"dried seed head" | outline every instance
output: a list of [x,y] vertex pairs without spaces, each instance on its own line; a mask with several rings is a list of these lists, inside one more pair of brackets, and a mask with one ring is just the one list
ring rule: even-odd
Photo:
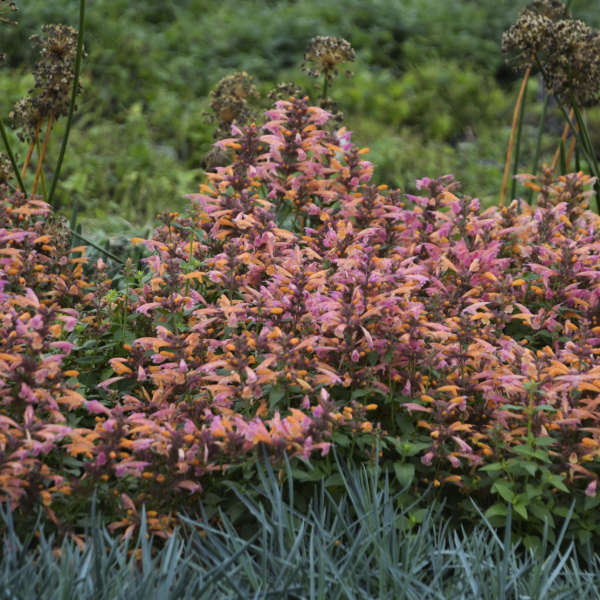
[[72,27],[61,25],[45,25],[41,28],[45,36],[32,36],[31,38],[40,48],[40,58],[35,67],[34,72],[35,83],[33,93],[38,109],[43,116],[47,116],[52,112],[56,118],[67,114],[70,103],[74,74],[74,68],[77,49],[77,31]]
[[0,22],[13,25],[16,24],[12,17],[14,13],[18,10],[16,5],[14,1],[0,0]]
[[29,142],[33,141],[38,124],[44,119],[39,110],[37,105],[31,96],[27,96],[16,103],[9,115],[13,129],[17,130],[17,134],[20,140]]
[[301,68],[310,76],[317,78],[323,73],[330,82],[337,74],[337,69],[339,65],[345,62],[353,62],[355,59],[355,51],[346,39],[327,36],[318,36],[311,39],[304,54],[304,60]]
[[218,127],[214,137],[219,138],[230,134],[231,124],[243,125],[251,121],[255,116],[248,102],[251,98],[257,95],[256,89],[252,82],[252,77],[245,72],[240,72],[227,76],[220,80],[210,94],[211,98],[210,106],[213,113],[213,120],[217,122]]
[[40,57],[34,68],[34,87],[29,92],[30,96],[18,101],[10,115],[14,127],[20,130],[18,134],[21,140],[33,140],[38,125],[52,114],[55,120],[68,113],[71,100],[75,62],[77,51],[77,30],[71,27],[62,25],[44,25],[42,29],[43,35],[35,35],[30,38],[39,47]]
[[502,49],[518,69],[540,66],[547,87],[563,102],[569,104],[574,101],[580,106],[590,106],[597,103],[600,99],[600,32],[580,21],[566,18],[566,10],[562,3],[552,0],[538,0],[522,12],[515,23],[504,34],[502,40]]
[[525,9],[554,20],[558,20],[568,18],[568,10],[561,0],[535,0]]
[[560,20],[555,25],[555,34],[562,51],[554,54],[546,69],[547,73],[545,77],[548,87],[560,98],[567,103],[571,101],[571,95],[578,106],[591,106],[598,103],[600,99],[600,31],[593,29],[580,21],[574,20]]
[[281,100],[287,100],[291,97],[303,97],[305,94],[301,87],[293,82],[284,82],[276,85],[267,95],[268,99],[274,102]]
[[543,51],[547,52],[555,46],[554,31],[554,22],[546,16],[530,10],[526,10],[519,15],[517,21],[502,35],[502,52],[507,54],[518,69],[533,66]]
[[11,162],[8,156],[4,153],[0,152],[0,185],[7,184],[14,175]]

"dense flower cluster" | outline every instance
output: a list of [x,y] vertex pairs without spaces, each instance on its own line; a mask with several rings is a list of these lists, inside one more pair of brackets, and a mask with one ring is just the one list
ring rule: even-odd
[[7,198],[7,188],[3,188],[0,206],[0,337],[2,344],[0,359],[0,486],[3,500],[9,500],[12,506],[34,507],[38,500],[48,507],[53,493],[64,492],[68,489],[64,475],[50,457],[60,448],[64,449],[65,436],[70,432],[66,415],[84,404],[84,398],[77,392],[76,372],[64,368],[64,361],[74,346],[64,338],[74,329],[79,314],[72,306],[83,296],[85,284],[82,278],[82,258],[73,256],[81,252],[81,248],[70,248],[70,241],[63,228],[49,213],[49,207],[40,201],[27,200],[18,194]]
[[553,487],[593,499],[600,470],[600,430],[598,423],[600,312],[600,219],[586,208],[591,180],[581,173],[523,179],[539,195],[535,207],[515,200],[509,207],[481,210],[478,200],[458,195],[458,184],[450,177],[419,180],[419,196],[368,184],[373,170],[344,128],[333,133],[324,128],[330,114],[300,98],[277,102],[263,126],[232,127],[232,136],[217,145],[232,154],[231,164],[217,169],[198,193],[189,195],[194,207],[186,217],[167,212],[151,240],[133,239],[148,249],[146,278],[120,298],[132,337],[107,359],[113,372],[84,398],[77,393],[78,373],[71,369],[81,355],[85,336],[95,336],[103,308],[117,301],[104,282],[82,294],[81,265],[61,240],[60,228],[34,218],[48,211],[40,203],[7,197],[2,204],[1,319],[5,344],[0,360],[2,491],[16,506],[37,493],[52,508],[100,483],[126,511],[113,526],[131,533],[139,521],[141,502],[147,505],[151,531],[168,533],[174,512],[203,493],[206,481],[254,458],[256,448],[265,448],[276,462],[285,454],[307,458],[325,455],[339,435],[360,441],[355,450],[373,457],[378,439],[387,459],[411,462],[417,474],[411,485],[450,485],[467,496],[487,486],[484,469],[544,443],[545,476]]

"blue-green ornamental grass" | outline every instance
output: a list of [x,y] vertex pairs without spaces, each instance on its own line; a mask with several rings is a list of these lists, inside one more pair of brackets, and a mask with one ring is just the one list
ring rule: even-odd
[[86,600],[242,598],[272,599],[376,599],[489,600],[600,598],[600,561],[596,555],[586,557],[577,553],[572,545],[562,545],[562,534],[555,544],[528,551],[510,539],[510,514],[503,538],[483,516],[480,525],[469,531],[452,529],[441,516],[439,508],[424,499],[415,508],[422,513],[422,523],[415,527],[407,510],[401,510],[377,469],[354,465],[340,466],[345,491],[340,500],[331,496],[322,484],[317,486],[307,509],[299,513],[267,461],[259,467],[254,499],[246,496],[243,490],[232,490],[253,520],[252,527],[244,535],[237,531],[226,514],[221,512],[219,525],[213,525],[205,518],[182,518],[182,524],[172,537],[157,546],[143,526],[137,538],[123,543],[100,526],[92,510],[86,545],[79,545],[67,539],[57,546],[53,538],[45,536],[42,524],[26,539],[16,536],[10,511],[3,509],[0,516],[5,526],[0,563],[0,599]]

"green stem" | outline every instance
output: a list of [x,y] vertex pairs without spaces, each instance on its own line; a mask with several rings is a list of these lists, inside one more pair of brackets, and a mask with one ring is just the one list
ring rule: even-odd
[[521,104],[519,113],[515,144],[514,158],[511,188],[509,203],[514,199],[515,195],[517,181],[516,176],[518,172],[519,158],[521,141],[522,129],[524,117],[527,93],[525,91]]
[[[532,175],[536,175],[538,169],[541,152],[541,146],[545,121],[549,104],[550,94],[546,93],[544,100],[540,122],[538,128],[534,158],[532,166]],[[527,203],[531,204],[533,196],[533,191],[531,188],[528,192]]]
[[0,134],[2,138],[5,148],[11,162],[12,167],[16,178],[22,192],[26,197],[27,193],[21,175],[18,168],[9,142],[6,133],[4,125],[1,118],[0,120]]
[[[79,85],[79,77],[81,62],[83,51],[83,45],[85,22],[85,0],[80,0],[79,23],[77,50],[74,72],[74,76],[72,92],[65,132],[62,143],[56,167],[53,176],[50,192],[48,198],[48,203],[53,207],[53,200],[65,153],[71,128],[77,93]],[[58,208],[58,204],[57,206],[53,208]]]
[[558,105],[565,119],[566,119],[583,151],[593,175],[596,179],[594,186],[596,197],[597,210],[600,214],[600,169],[592,143],[584,120],[579,108],[573,102],[573,107],[579,131],[577,129],[571,121],[565,109],[560,102],[557,102]]
[[88,239],[84,237],[77,232],[70,228],[68,228],[71,234],[75,236],[86,244],[94,248],[108,257],[120,264],[124,264],[124,262],[116,256]]
[[561,175],[565,175],[567,171],[567,161],[565,144],[563,140],[561,139],[559,147],[560,159],[560,163]]
[[326,72],[324,75],[323,88],[322,86],[321,99],[322,101],[326,99],[328,90],[328,78]]

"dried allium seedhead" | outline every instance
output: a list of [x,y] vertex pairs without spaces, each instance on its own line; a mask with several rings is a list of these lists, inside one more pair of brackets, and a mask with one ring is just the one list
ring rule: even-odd
[[554,20],[568,18],[568,10],[561,0],[535,0],[525,9]]
[[552,0],[538,0],[522,12],[515,23],[502,36],[502,50],[511,57],[512,62],[519,70],[539,65],[547,87],[564,102],[569,104],[574,101],[581,106],[589,106],[597,103],[600,98],[600,32],[577,20],[566,18],[566,9],[560,2]]
[[17,22],[11,19],[8,15],[17,11],[18,10],[15,2],[11,1],[4,0],[0,0],[0,22],[13,25]]
[[266,96],[273,102],[281,100],[287,100],[291,97],[304,97],[305,93],[300,86],[293,82],[284,82],[276,85]]
[[560,50],[553,57],[544,70],[546,82],[549,88],[565,102],[571,102],[571,94],[578,106],[590,106],[598,103],[600,99],[600,31],[596,30],[577,20],[562,20],[555,23],[555,34]]
[[17,130],[17,134],[20,140],[30,142],[34,139],[36,130],[43,119],[43,115],[40,113],[39,108],[31,96],[27,96],[16,103],[13,109],[9,114],[13,129]]
[[33,140],[40,124],[51,115],[56,119],[67,114],[70,106],[74,74],[78,33],[74,28],[62,25],[43,25],[42,30],[45,35],[41,36],[35,35],[30,38],[40,47],[40,57],[34,68],[34,88],[29,91],[30,95],[17,102],[9,115],[20,139],[29,141]]
[[14,175],[11,163],[9,157],[4,153],[0,152],[0,185],[7,184]]
[[248,100],[258,94],[251,78],[246,72],[239,72],[222,78],[210,93],[211,99],[210,106],[213,113],[212,120],[216,122],[218,126],[214,135],[217,140],[229,135],[232,124],[243,125],[251,121],[255,116],[249,104]]
[[502,52],[510,56],[517,69],[526,68],[534,65],[537,59],[541,58],[541,53],[547,53],[549,49],[555,52],[554,23],[549,17],[527,9],[519,15],[517,21],[502,35]]
[[44,25],[42,29],[44,36],[35,35],[30,38],[40,47],[40,58],[35,67],[34,72],[35,85],[32,93],[41,115],[48,116],[52,113],[55,119],[68,113],[74,76],[74,68],[77,51],[77,30],[71,27],[62,25]]
[[318,36],[310,40],[304,55],[304,60],[301,68],[309,75],[316,78],[323,73],[330,82],[337,74],[337,68],[341,63],[348,62],[353,62],[355,59],[355,51],[346,39],[327,36]]

